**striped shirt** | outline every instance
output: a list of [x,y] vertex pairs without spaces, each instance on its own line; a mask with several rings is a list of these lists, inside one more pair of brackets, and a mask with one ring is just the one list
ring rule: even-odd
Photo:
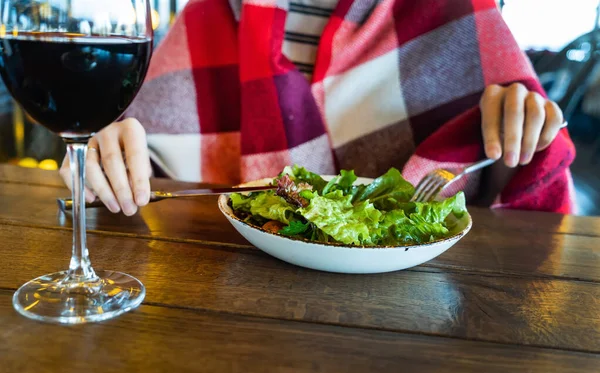
[[287,57],[294,63],[299,71],[305,74],[308,80],[312,80],[312,76],[316,59],[319,44],[321,36],[326,25],[339,0],[295,0],[290,2],[285,27],[285,37],[283,45],[283,53]]

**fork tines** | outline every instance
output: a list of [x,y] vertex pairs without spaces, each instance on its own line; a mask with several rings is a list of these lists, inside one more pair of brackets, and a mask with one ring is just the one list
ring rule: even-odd
[[428,174],[420,181],[415,190],[415,193],[411,199],[411,202],[427,202],[433,200],[441,190],[455,178],[455,174],[443,169],[437,169]]

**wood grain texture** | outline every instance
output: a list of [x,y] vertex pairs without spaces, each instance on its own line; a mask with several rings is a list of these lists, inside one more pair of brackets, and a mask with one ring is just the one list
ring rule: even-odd
[[[470,207],[475,226],[492,230],[507,231],[513,234],[550,233],[584,235],[600,237],[600,217],[567,216],[558,214],[502,210],[492,210],[480,208]],[[28,211],[29,203],[35,204],[44,203],[54,212],[55,207],[54,198],[69,196],[68,190],[56,191],[52,194],[36,188],[28,188],[27,184],[34,186],[47,186],[63,188],[63,184],[56,172],[36,169],[26,169],[20,167],[0,164],[0,183],[11,183],[24,184],[21,188],[21,197],[32,200],[22,202],[22,210]],[[154,208],[161,205],[159,213],[174,216],[181,216],[182,223],[190,221],[189,214],[212,214],[217,212],[214,206],[216,200],[214,196],[199,199],[180,201],[164,201],[150,206]],[[152,179],[152,188],[168,191],[205,187],[207,184],[187,183],[163,179]],[[166,236],[181,235],[179,231],[164,230],[162,234]],[[116,218],[107,213],[111,221]],[[97,212],[103,216],[106,211]],[[5,195],[0,191],[0,199]],[[193,232],[190,228],[184,232]],[[100,224],[98,228],[103,229]],[[52,197],[48,198],[49,193]]]
[[[405,332],[421,333],[466,339],[549,347],[582,351],[600,352],[600,287],[597,283],[516,276],[478,275],[462,272],[410,270],[378,275],[344,275],[318,272],[289,265],[255,250],[228,249],[194,244],[108,236],[91,234],[89,238],[89,245],[94,266],[99,269],[121,270],[138,278],[147,286],[147,303],[273,318]],[[68,231],[36,229],[12,226],[0,226],[0,288],[15,289],[25,281],[43,274],[67,268],[71,236]]]
[[[161,202],[149,205],[131,219],[102,209],[89,209],[89,244],[94,268],[122,270],[139,278],[147,287],[146,303],[136,311],[105,323],[68,327],[36,323],[17,315],[10,305],[11,290],[36,276],[67,268],[71,245],[70,216],[58,213],[54,198],[68,195],[56,173],[0,165],[0,290],[0,372],[36,372],[49,370],[102,372],[145,371],[335,372],[382,371],[485,371],[576,372],[597,371],[600,360],[600,218],[564,216],[552,214],[470,208],[475,224],[470,234],[446,253],[424,265],[405,271],[376,275],[343,275],[313,271],[286,264],[250,246],[227,222],[216,206],[216,197]],[[201,185],[153,179],[154,189],[172,190],[194,188]]]
[[[122,214],[113,214],[104,208],[87,209],[88,230],[95,230],[113,233],[122,233],[145,237],[162,237],[167,239],[209,241],[249,246],[248,242],[235,231],[216,206],[217,196],[207,196],[200,199],[193,199],[164,201],[151,204],[132,217],[127,217]],[[56,202],[56,198],[68,196],[68,190],[59,188],[10,183],[0,183],[0,222],[30,226],[70,228],[72,216],[59,211]]]
[[0,318],[4,324],[0,334],[0,353],[3,373],[74,372],[194,372],[394,372],[402,371],[435,372],[499,372],[516,371],[539,372],[558,371],[564,373],[594,371],[600,364],[600,355],[457,340],[452,339],[272,320],[149,306],[144,306],[116,319],[99,324],[69,327],[38,323],[19,317],[10,305],[10,293],[0,290]]
[[[65,189],[64,194],[69,195],[62,180],[57,171],[51,171],[34,168],[25,168],[17,166],[4,164],[0,164],[0,183],[22,184],[36,186],[47,186]],[[153,187],[157,189],[168,189],[172,187],[185,189],[198,188],[208,184],[197,183],[177,182],[167,179],[152,178]]]
[[[572,234],[550,233],[559,226],[551,222],[557,216],[553,214],[510,212],[492,212],[480,209],[472,209],[474,227],[468,235],[450,250],[425,265],[441,268],[491,273],[506,273],[537,276],[548,276],[600,281],[600,237]],[[215,242],[233,247],[251,247],[249,243],[228,223],[216,206],[216,197],[208,196],[201,199],[165,201],[151,204],[132,217],[112,214],[104,209],[88,209],[88,229],[114,235],[119,233],[138,237],[174,241],[186,241]],[[29,226],[70,228],[72,215],[59,213],[54,200],[59,196],[64,195],[62,189],[47,187],[0,183],[0,222]],[[531,216],[541,217],[538,231],[523,232],[517,223],[530,224]],[[593,221],[600,223],[600,217]]]
[[59,176],[57,171],[49,171],[40,169],[28,168],[5,164],[0,164],[0,182],[19,183],[23,184],[42,185],[58,187],[63,187],[64,185]]
[[520,233],[505,229],[492,229],[482,224],[477,224],[466,237],[442,255],[425,264],[425,266],[462,270],[473,272],[483,272],[513,274],[534,277],[542,277],[546,276],[577,279],[589,281],[600,282],[600,237],[566,234],[544,233]]

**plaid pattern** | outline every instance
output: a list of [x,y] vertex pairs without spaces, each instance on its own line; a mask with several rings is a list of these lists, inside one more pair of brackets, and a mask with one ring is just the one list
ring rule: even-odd
[[337,4],[338,0],[301,0],[303,1],[292,0],[289,4],[286,17],[285,26],[285,36],[283,44],[283,54],[291,60],[299,71],[303,73],[308,80],[312,80],[313,71],[321,35],[324,28],[327,24],[331,15]]
[[[155,54],[145,84],[128,113],[144,123],[150,135],[187,134],[197,137],[200,170],[195,172],[203,182],[232,183],[276,175],[287,164],[298,163],[316,172],[330,174],[341,168],[352,168],[362,176],[376,176],[392,166],[402,168],[406,178],[415,183],[428,172],[440,166],[462,166],[483,158],[478,101],[486,85],[520,81],[530,89],[543,93],[530,64],[518,47],[492,0],[340,0],[322,34],[312,82],[308,81],[282,53],[288,0],[191,0]],[[571,187],[569,167],[575,151],[566,131],[562,131],[548,150],[536,155],[531,165],[522,168],[498,198],[497,207],[571,212]],[[474,175],[459,186],[471,196],[477,193],[480,175]],[[155,147],[154,152],[170,152],[163,140],[161,149]]]

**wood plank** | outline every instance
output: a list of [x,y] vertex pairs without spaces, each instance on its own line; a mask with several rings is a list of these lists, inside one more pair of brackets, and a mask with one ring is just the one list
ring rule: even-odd
[[[148,303],[274,318],[436,335],[467,339],[596,352],[600,352],[600,288],[598,283],[512,276],[489,275],[485,276],[467,273],[406,271],[376,275],[345,275],[317,272],[289,265],[255,250],[226,249],[195,244],[92,235],[88,241],[95,268],[120,270],[136,276],[147,286]],[[0,288],[14,289],[33,277],[66,268],[71,237],[67,231],[0,226]]]
[[[64,189],[65,186],[57,171],[51,171],[35,168],[26,168],[13,165],[4,164],[0,164],[0,183],[7,183],[22,184],[36,186],[43,186],[54,187]],[[159,190],[166,189],[172,190],[171,187],[186,189],[199,188],[208,184],[196,183],[178,182],[168,179],[153,178],[152,183],[154,188]],[[63,191],[68,194],[68,191]]]
[[470,271],[511,274],[530,276],[546,276],[576,279],[600,282],[600,237],[542,233],[531,232],[523,234],[508,230],[490,228],[488,224],[479,224],[474,226],[471,232],[463,239],[449,250],[425,265],[435,267]]
[[579,216],[529,211],[506,210],[469,207],[469,209],[472,213],[474,224],[493,230],[508,231],[512,234],[553,233],[595,236],[596,237],[600,236],[600,217],[592,216]]
[[[88,209],[87,216],[88,229],[122,233],[147,237],[163,237],[171,239],[192,239],[202,241],[212,241],[249,246],[248,242],[235,231],[216,206],[216,196],[207,196],[202,199],[165,201],[151,204],[132,217],[127,217],[121,214],[111,214],[108,210],[100,208]],[[71,213],[64,214],[57,209],[56,198],[65,197],[69,192],[65,189],[59,188],[7,183],[0,183],[0,222],[48,227],[71,227]]]
[[[508,231],[512,234],[553,233],[600,236],[600,217],[567,216],[558,214],[502,210],[491,210],[482,208],[470,207],[475,225],[492,230]],[[68,191],[57,192],[48,199],[48,192],[39,191],[34,185],[47,185],[61,188],[63,184],[56,172],[5,165],[0,165],[0,187],[2,182],[25,183],[31,183],[34,187],[20,186],[20,196],[24,200],[20,201],[21,211],[27,212],[31,208],[37,208],[33,204],[47,203],[51,211],[55,211],[54,198],[68,196]],[[180,216],[184,212],[186,219],[179,219],[181,225],[195,225],[195,221],[189,223],[189,213],[207,214],[212,219],[217,211],[215,207],[216,199],[212,197],[207,197],[196,200],[178,201],[166,201],[151,205],[148,209],[158,209],[161,214],[167,214],[171,216]],[[163,179],[152,179],[153,189],[170,191],[208,186],[206,184],[186,183]],[[172,237],[181,235],[181,231],[166,229],[161,234]],[[183,228],[183,232],[193,232],[195,229],[179,225],[176,229]],[[98,211],[99,214],[110,216],[106,211]],[[114,227],[109,223],[105,229],[109,230]],[[183,206],[189,206],[189,211],[184,211]],[[7,191],[10,195],[15,198],[14,192]],[[0,198],[5,197],[1,189]],[[107,220],[114,220],[114,216]],[[36,197],[39,192],[40,198]],[[98,229],[104,228],[99,225]]]
[[550,369],[567,373],[594,371],[600,363],[600,355],[457,340],[442,338],[273,320],[160,307],[144,306],[119,318],[101,323],[68,327],[32,322],[16,314],[10,303],[10,293],[0,290],[0,318],[4,324],[0,334],[0,353],[4,372],[35,373],[42,371],[115,373],[136,371],[169,372],[217,371],[224,372],[397,372],[400,366],[408,371],[431,372],[459,371],[464,372],[502,372],[519,370],[525,365],[528,372],[546,372]]
[[25,168],[13,165],[4,164],[0,164],[0,182],[20,183],[24,184],[41,185],[60,187],[64,186],[59,176],[57,171],[51,171],[34,168]]
[[[540,222],[539,231],[524,232],[506,225],[506,221],[515,221],[522,213],[507,212],[497,213],[476,209],[473,213],[475,223],[471,233],[447,252],[425,265],[441,268],[496,273],[509,273],[542,276],[551,276],[600,281],[600,255],[599,238],[592,236],[580,236],[568,234],[548,234],[543,229],[550,231],[556,226],[547,227],[548,222]],[[216,197],[208,196],[203,199],[167,201],[151,204],[133,217],[112,214],[104,209],[88,209],[88,229],[112,233],[116,232],[143,237],[182,241],[190,240],[206,242],[218,242],[232,246],[250,247],[249,243],[235,231],[216,207]],[[0,223],[67,228],[71,226],[71,215],[59,213],[54,202],[55,198],[62,195],[62,189],[0,183]],[[555,217],[551,214],[540,214],[545,217]],[[505,214],[512,218],[504,218]]]

